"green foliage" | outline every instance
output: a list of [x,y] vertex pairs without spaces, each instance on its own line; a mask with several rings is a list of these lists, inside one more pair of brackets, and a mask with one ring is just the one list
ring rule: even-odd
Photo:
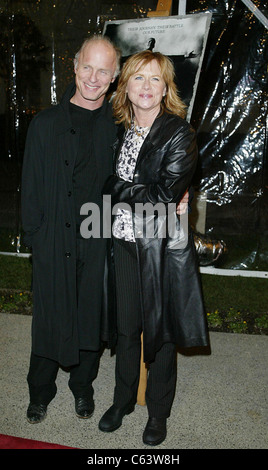
[[268,314],[265,314],[261,316],[256,318],[255,321],[257,327],[263,330],[268,330]]
[[[231,276],[206,275],[202,274],[201,277],[202,282],[205,307],[207,314],[208,327],[212,331],[217,331],[237,333],[268,334],[268,280],[266,279]],[[15,256],[0,256],[0,312],[32,314],[32,297],[31,293],[32,267],[30,258],[22,258]]]
[[232,308],[237,311],[248,311],[255,314],[267,313],[268,309],[268,279],[236,276],[223,276],[202,274],[202,283],[205,303],[207,311],[213,311],[218,308],[218,309],[227,313],[231,307]]
[[31,289],[32,269],[31,258],[24,258],[16,256],[6,255],[0,255],[0,289],[14,289],[19,290],[26,291]]
[[0,299],[0,312],[11,313],[15,313],[28,315],[32,315],[32,294],[29,292],[20,292],[12,290],[1,290]]
[[220,315],[218,310],[213,311],[215,312],[207,312],[207,317],[208,323],[210,327],[215,327],[213,328],[221,327],[223,323],[223,321],[221,315]]

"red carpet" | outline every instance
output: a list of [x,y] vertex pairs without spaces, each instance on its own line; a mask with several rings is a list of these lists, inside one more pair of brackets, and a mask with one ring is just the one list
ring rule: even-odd
[[71,447],[58,445],[34,440],[30,439],[19,438],[17,437],[0,434],[0,449],[74,449]]

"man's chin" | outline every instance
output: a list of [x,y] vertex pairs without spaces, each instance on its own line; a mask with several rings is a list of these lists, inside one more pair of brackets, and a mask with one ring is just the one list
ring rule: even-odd
[[86,91],[86,93],[83,89],[83,93],[81,89],[77,89],[74,98],[76,98],[75,101],[78,106],[90,109],[96,109],[96,108],[101,106],[103,102],[105,95],[105,93],[101,92],[94,92],[96,93]]
[[92,109],[95,109],[101,106],[103,102],[105,95],[101,94],[102,95],[88,96],[84,96],[83,99],[83,103],[84,107],[88,108],[89,110],[92,106]]

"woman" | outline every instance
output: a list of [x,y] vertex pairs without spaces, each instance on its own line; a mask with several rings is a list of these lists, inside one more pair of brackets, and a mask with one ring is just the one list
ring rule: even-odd
[[[208,345],[208,338],[192,235],[180,224],[180,219],[176,214],[176,207],[189,187],[197,163],[197,151],[194,131],[184,119],[185,107],[179,97],[174,81],[174,69],[170,59],[157,52],[143,51],[129,58],[124,65],[113,104],[118,122],[124,125],[116,147],[116,173],[107,180],[102,193],[110,195],[116,214],[113,226],[115,273],[116,273],[118,342],[116,352],[116,381],[113,404],[100,420],[99,427],[102,431],[113,431],[121,426],[123,417],[134,410],[139,380],[141,345],[141,332],[143,332],[143,345],[144,361],[150,364],[146,394],[146,401],[149,417],[143,436],[143,443],[151,445],[160,444],[166,437],[166,421],[170,414],[176,386],[176,346],[187,347]],[[143,209],[145,204],[150,208],[161,209],[157,214]]]

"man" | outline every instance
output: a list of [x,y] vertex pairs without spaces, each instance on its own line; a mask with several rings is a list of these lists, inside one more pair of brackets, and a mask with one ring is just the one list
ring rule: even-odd
[[81,218],[80,209],[84,203],[91,202],[102,208],[101,190],[106,179],[112,172],[112,145],[117,135],[110,105],[106,99],[105,94],[119,71],[120,53],[106,37],[94,36],[84,42],[74,61],[75,81],[67,89],[60,104],[38,114],[30,124],[26,143],[22,179],[22,221],[25,234],[25,245],[32,247],[34,308],[32,327],[32,350],[28,378],[30,401],[26,417],[30,423],[39,423],[45,418],[48,405],[56,394],[56,379],[59,366],[70,367],[69,386],[75,398],[75,410],[78,417],[89,418],[94,410],[93,390],[92,383],[97,374],[102,341],[107,341],[113,346],[113,330],[111,325],[104,324],[104,302],[107,285],[104,281],[107,277],[107,245],[110,240],[103,238],[83,238],[80,233]]

